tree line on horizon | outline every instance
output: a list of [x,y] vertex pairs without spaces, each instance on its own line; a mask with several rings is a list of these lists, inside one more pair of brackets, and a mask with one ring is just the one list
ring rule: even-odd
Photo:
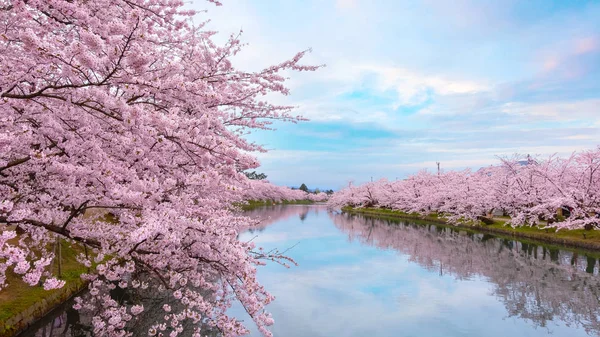
[[[291,186],[290,189],[295,190],[299,190],[303,191],[307,193],[311,193],[315,194],[324,193],[328,195],[331,195],[335,192],[331,189],[322,191],[318,188],[316,188],[313,190],[309,189],[306,184],[303,183],[298,187]],[[244,172],[245,176],[249,179],[254,180],[265,180],[268,176],[264,173],[257,173],[256,171],[253,171],[249,172]]]
[[316,188],[313,190],[309,189],[306,184],[302,183],[299,187],[290,187],[291,189],[296,190],[296,189],[299,190],[309,193],[319,194],[320,193],[324,193],[328,195],[331,195],[335,192],[331,189],[330,189],[322,191],[318,188]]

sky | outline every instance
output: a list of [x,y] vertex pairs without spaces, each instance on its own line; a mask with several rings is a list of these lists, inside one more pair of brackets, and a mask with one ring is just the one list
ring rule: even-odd
[[303,63],[325,66],[314,73],[288,73],[291,95],[269,97],[273,102],[297,106],[296,112],[311,120],[297,124],[277,123],[274,131],[255,131],[248,137],[271,151],[257,156],[263,165],[259,168],[274,184],[339,189],[350,182],[359,183],[382,178],[401,179],[422,169],[435,170],[437,161],[444,170],[480,167],[498,163],[498,157],[517,153],[545,156],[555,153],[561,155],[594,148],[600,141],[600,1],[505,0],[495,1],[458,0],[454,1],[302,0],[222,0],[223,6],[216,7],[206,1],[194,0],[190,7],[209,10],[198,18],[211,18],[208,28],[219,31],[218,40],[243,29],[242,42],[249,44],[232,61],[238,69],[251,71],[282,62],[302,50],[313,49]]

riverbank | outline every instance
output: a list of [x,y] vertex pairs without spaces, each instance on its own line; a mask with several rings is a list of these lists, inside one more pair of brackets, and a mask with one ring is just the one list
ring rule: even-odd
[[478,224],[450,224],[442,218],[435,216],[424,216],[414,213],[410,214],[405,212],[374,208],[359,208],[345,207],[341,210],[347,213],[372,215],[373,216],[426,221],[438,224],[493,234],[498,236],[512,238],[520,238],[539,242],[549,244],[559,245],[574,248],[580,248],[588,250],[600,251],[600,231],[596,230],[585,230],[581,229],[573,230],[562,230],[558,231],[550,228],[544,229],[536,227],[521,227],[513,228],[505,225],[505,220],[494,219],[492,224],[488,225]]
[[[7,280],[8,286],[0,291],[0,337],[9,337],[14,336],[41,318],[80,291],[85,288],[85,283],[79,276],[88,270],[76,261],[77,254],[81,253],[82,249],[61,240],[61,274],[60,279],[65,281],[65,286],[59,289],[47,291],[40,286],[30,286],[24,283],[19,276],[11,272],[7,272]],[[57,266],[53,266],[53,274],[57,274]]]
[[238,205],[242,208],[241,209],[245,211],[254,209],[258,207],[266,206],[279,205],[288,205],[299,204],[306,205],[315,204],[315,202],[311,200],[284,200],[280,201],[266,200],[250,200],[245,204]]

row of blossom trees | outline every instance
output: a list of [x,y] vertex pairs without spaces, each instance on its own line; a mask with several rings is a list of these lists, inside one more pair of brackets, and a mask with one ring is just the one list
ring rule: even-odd
[[[165,306],[163,318],[149,329],[149,335],[201,335],[200,326],[208,325],[227,337],[247,333],[243,324],[226,313],[233,300],[241,303],[265,336],[273,318],[263,309],[274,298],[256,281],[256,268],[264,260],[287,261],[277,252],[262,253],[251,243],[238,241],[238,232],[254,222],[232,211],[230,205],[249,199],[297,198],[267,183],[252,183],[240,172],[258,167],[258,161],[249,152],[264,150],[243,138],[249,129],[267,129],[273,120],[296,122],[303,118],[291,114],[292,107],[272,104],[264,98],[270,93],[289,94],[284,84],[288,71],[312,71],[318,67],[300,65],[304,51],[291,59],[254,73],[235,69],[230,59],[242,49],[238,36],[233,35],[223,46],[212,42],[214,33],[191,21],[195,13],[184,8],[182,0],[0,0],[0,291],[8,284],[7,276],[16,275],[32,286],[43,284],[47,290],[64,285],[47,270],[55,256],[48,248],[57,237],[88,248],[79,258],[80,263],[93,268],[88,276],[90,295],[77,301],[76,309],[93,311],[93,327],[95,336],[131,336],[130,326],[144,310],[142,303],[116,301],[109,293],[116,288],[167,292],[179,305]],[[93,214],[113,213],[115,221],[104,221]],[[195,328],[184,333],[184,324]]]
[[[509,223],[514,226],[523,225],[535,225],[545,220],[549,225],[561,228],[583,228],[590,229],[600,227],[600,221],[597,216],[600,212],[600,148],[576,153],[566,158],[555,156],[543,159],[534,159],[530,157],[517,156],[502,159],[499,165],[482,168],[476,171],[469,170],[432,173],[423,170],[403,180],[389,181],[384,179],[346,188],[334,194],[329,201],[330,207],[376,207],[418,213],[425,215],[436,213],[447,218],[451,221],[468,220],[483,220],[490,217],[494,209],[501,210],[511,217]],[[569,210],[568,217],[564,218],[560,215],[563,208]]]
[[244,200],[270,200],[276,202],[296,200],[307,200],[315,202],[323,202],[327,200],[329,196],[325,192],[314,193],[310,193],[297,189],[292,189],[288,187],[275,185],[263,180],[251,180],[247,189],[244,190],[243,194]]

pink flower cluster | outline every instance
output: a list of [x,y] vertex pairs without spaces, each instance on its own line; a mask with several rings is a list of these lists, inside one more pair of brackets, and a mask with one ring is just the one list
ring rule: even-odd
[[550,226],[561,228],[600,228],[600,148],[592,150],[576,153],[566,158],[551,156],[545,159],[519,156],[502,159],[500,165],[487,167],[474,171],[468,170],[433,173],[422,171],[403,180],[393,181],[382,180],[357,186],[350,186],[334,194],[329,201],[329,207],[376,207],[425,214],[436,213],[447,218],[451,221],[476,220],[491,216],[494,211],[509,215],[511,225],[535,225],[544,220]]
[[[265,150],[241,137],[251,128],[267,129],[273,120],[297,122],[303,118],[291,115],[292,107],[276,105],[264,99],[268,93],[290,94],[285,85],[286,71],[311,71],[319,68],[299,63],[307,51],[301,52],[289,60],[254,73],[234,69],[230,59],[242,49],[238,36],[233,36],[222,46],[212,41],[213,32],[204,29],[204,22],[193,26],[191,17],[196,14],[183,8],[183,0],[49,0],[39,1],[9,0],[0,4],[0,139],[0,288],[6,285],[6,271],[12,270],[32,286],[42,283],[47,290],[63,285],[46,270],[54,258],[47,244],[57,237],[88,248],[88,255],[79,256],[77,260],[90,268],[96,262],[96,269],[82,277],[91,282],[89,296],[76,303],[77,308],[94,310],[94,333],[99,336],[127,336],[124,328],[143,308],[120,304],[111,299],[108,292],[116,286],[137,289],[160,286],[180,295],[178,309],[172,308],[169,328],[173,337],[182,331],[185,320],[202,319],[229,337],[247,332],[243,324],[225,313],[234,300],[241,302],[265,336],[272,321],[264,307],[274,298],[256,281],[256,267],[262,259],[277,260],[284,258],[275,252],[269,255],[255,253],[251,245],[237,240],[238,232],[253,221],[230,210],[233,203],[244,202],[250,182],[241,172],[260,165],[250,153]],[[266,183],[257,189],[268,198],[291,197]]]
[[271,200],[276,202],[280,202],[285,200],[289,201],[300,200],[309,200],[315,202],[323,202],[328,200],[328,195],[322,192],[316,193],[310,193],[297,189],[292,189],[288,187],[275,185],[263,180],[249,180],[248,186],[243,192],[243,196],[245,200]]

